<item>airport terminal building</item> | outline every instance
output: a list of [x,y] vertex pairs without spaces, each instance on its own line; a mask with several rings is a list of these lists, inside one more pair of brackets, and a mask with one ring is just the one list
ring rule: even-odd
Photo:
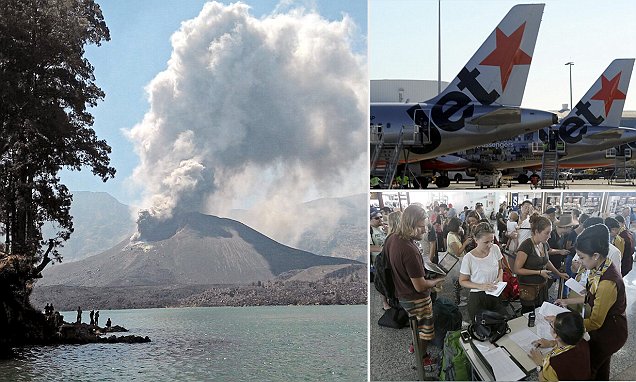
[[[370,102],[398,102],[402,103],[415,102],[422,102],[430,99],[434,97],[438,94],[438,82],[433,80],[417,80],[395,79],[384,79],[380,80],[371,80],[370,91]],[[441,89],[443,89],[450,83],[443,81],[441,83]]]

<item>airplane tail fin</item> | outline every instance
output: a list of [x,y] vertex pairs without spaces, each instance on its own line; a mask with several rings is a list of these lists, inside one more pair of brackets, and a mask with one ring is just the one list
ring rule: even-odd
[[614,59],[610,64],[595,82],[580,101],[573,107],[571,111],[564,120],[570,117],[577,116],[586,120],[588,124],[616,127],[620,125],[623,110],[633,68],[635,59]]
[[472,102],[484,105],[494,104],[512,106],[520,106],[523,96],[545,4],[523,4],[514,6],[502,20],[460,72],[444,91],[426,103],[434,103],[444,97],[457,97],[459,92],[468,97]]

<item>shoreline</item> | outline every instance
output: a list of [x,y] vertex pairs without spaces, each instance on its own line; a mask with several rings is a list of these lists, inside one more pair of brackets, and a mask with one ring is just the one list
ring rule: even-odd
[[101,310],[194,307],[241,307],[264,306],[300,306],[323,305],[367,305],[367,280],[360,279],[353,281],[268,281],[259,285],[182,285],[160,286],[94,287],[62,286],[50,286],[36,287],[31,296],[31,303],[36,308],[43,308],[45,304],[52,303],[58,311],[74,311],[78,306],[99,308]]
[[[132,310],[159,309],[194,309],[217,308],[235,308],[239,309],[244,308],[253,308],[260,307],[264,308],[287,307],[308,307],[315,306],[328,307],[335,306],[358,307],[366,307],[368,304],[363,303],[359,304],[326,304],[290,305],[252,305],[234,306],[230,305],[208,306],[168,306],[164,307],[142,308],[123,308],[103,309],[99,312],[121,311]],[[74,310],[63,310],[59,313],[74,313]]]

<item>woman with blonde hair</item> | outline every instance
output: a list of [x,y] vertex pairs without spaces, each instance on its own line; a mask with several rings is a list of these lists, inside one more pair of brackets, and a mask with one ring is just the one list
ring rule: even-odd
[[402,215],[402,212],[398,210],[398,211],[391,212],[388,216],[388,227],[387,236],[391,234],[392,233],[396,232],[399,226]]
[[494,244],[495,231],[489,223],[480,223],[474,227],[472,234],[476,247],[465,255],[461,265],[459,280],[460,285],[465,288],[470,288],[470,292],[468,304],[468,312],[473,322],[476,314],[481,310],[490,310],[506,315],[506,310],[499,298],[491,295],[487,295],[485,291],[491,291],[495,289],[498,282],[502,281],[503,274],[502,255],[498,246]]

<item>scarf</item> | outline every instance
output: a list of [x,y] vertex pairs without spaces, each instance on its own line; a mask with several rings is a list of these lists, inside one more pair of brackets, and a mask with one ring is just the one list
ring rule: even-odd
[[610,259],[606,258],[602,264],[598,267],[590,271],[586,285],[586,289],[588,290],[589,294],[596,294],[597,289],[600,282],[601,277],[606,271],[612,263]]

